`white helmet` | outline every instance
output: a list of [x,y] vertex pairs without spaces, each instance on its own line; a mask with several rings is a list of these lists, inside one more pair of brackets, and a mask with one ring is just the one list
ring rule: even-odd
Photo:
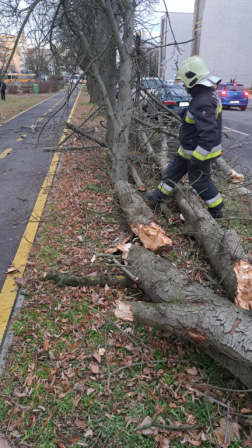
[[181,79],[188,88],[192,88],[195,85],[200,83],[200,81],[207,77],[210,73],[208,70],[204,61],[201,57],[197,56],[192,56],[184,61],[179,68],[178,71],[177,77]]

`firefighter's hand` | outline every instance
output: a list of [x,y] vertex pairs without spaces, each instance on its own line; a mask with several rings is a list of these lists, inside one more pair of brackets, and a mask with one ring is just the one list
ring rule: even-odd
[[196,158],[192,156],[191,160],[190,161],[190,166],[191,166],[196,169],[201,167],[202,163],[202,161],[201,161]]

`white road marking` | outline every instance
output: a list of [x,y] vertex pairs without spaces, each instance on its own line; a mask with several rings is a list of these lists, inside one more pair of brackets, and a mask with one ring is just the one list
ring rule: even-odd
[[226,129],[227,129],[227,130],[235,132],[241,134],[245,136],[249,136],[249,134],[244,133],[228,127],[224,126],[222,127]]

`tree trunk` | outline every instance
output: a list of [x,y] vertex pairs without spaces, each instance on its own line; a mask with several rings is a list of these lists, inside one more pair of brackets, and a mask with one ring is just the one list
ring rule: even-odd
[[128,182],[122,181],[118,181],[115,185],[116,192],[119,198],[120,204],[126,216],[127,221],[133,232],[138,236],[145,247],[155,251],[161,248],[169,251],[172,247],[172,242],[168,235],[164,231],[163,229],[154,222],[155,217],[149,208],[136,191]]
[[129,0],[125,3],[123,19],[124,23],[123,39],[119,41],[120,37],[116,20],[111,18],[111,23],[113,23],[113,29],[115,42],[117,43],[120,57],[119,90],[119,96],[116,114],[117,120],[114,126],[114,136],[111,154],[112,162],[112,167],[111,176],[114,183],[120,180],[127,180],[128,176],[128,163],[127,165],[129,132],[133,108],[131,96],[132,59],[133,41],[134,24],[135,8],[135,4],[133,0]]
[[136,244],[129,250],[128,261],[131,266],[130,270],[138,279],[139,284],[146,294],[148,299],[156,304],[138,302],[130,303],[118,302],[118,307],[115,313],[117,317],[145,325],[159,328],[201,346],[205,352],[223,366],[228,369],[248,387],[252,388],[252,344],[251,313],[242,309],[206,288],[195,282],[191,283],[185,273],[178,269],[169,261],[157,256],[153,253]]
[[237,288],[237,282],[236,275],[233,269],[236,262],[241,259],[245,260],[249,259],[243,250],[239,237],[234,229],[226,230],[220,227],[218,224],[203,207],[200,203],[197,197],[193,192],[191,188],[186,188],[179,186],[174,191],[174,197],[179,206],[182,213],[185,219],[185,223],[182,227],[183,232],[195,238],[198,243],[202,247],[221,282],[225,288],[229,296],[233,301]]

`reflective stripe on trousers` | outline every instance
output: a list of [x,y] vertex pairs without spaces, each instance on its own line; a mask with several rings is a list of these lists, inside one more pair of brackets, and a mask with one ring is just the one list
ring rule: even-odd
[[224,204],[220,193],[210,177],[210,160],[203,162],[200,167],[193,165],[192,167],[188,160],[178,154],[177,154],[170,160],[163,177],[163,181],[159,184],[158,189],[167,197],[172,191],[174,187],[187,172],[188,174],[189,182],[208,206],[210,208],[216,208],[221,210]]

